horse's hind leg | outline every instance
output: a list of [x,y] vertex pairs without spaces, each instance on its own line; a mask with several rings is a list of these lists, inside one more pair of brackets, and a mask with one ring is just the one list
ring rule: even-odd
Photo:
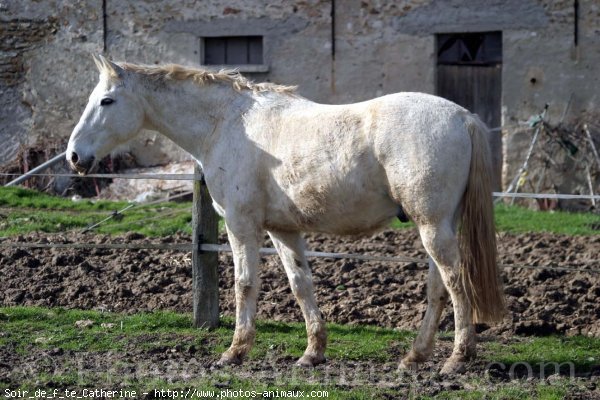
[[430,257],[427,287],[427,309],[418,334],[409,353],[402,359],[400,366],[406,369],[415,369],[418,363],[428,360],[433,351],[436,332],[438,328],[441,315],[448,298],[448,294],[443,282],[438,268]]
[[457,236],[452,228],[452,224],[449,218],[436,224],[424,224],[418,227],[425,248],[439,268],[441,278],[450,295],[453,304],[455,323],[455,339],[454,348],[451,356],[445,363],[441,371],[443,373],[449,373],[462,372],[465,366],[465,362],[474,357],[476,353],[475,346],[475,334],[472,322],[472,312],[460,275],[460,254]]
[[315,299],[311,273],[304,252],[304,241],[298,232],[274,232],[270,231],[269,234],[278,252],[289,280],[292,291],[300,306],[305,320],[308,339],[308,345],[303,356],[298,360],[297,364],[303,366],[314,366],[325,361],[324,353],[326,346],[327,336],[325,323],[319,310]]

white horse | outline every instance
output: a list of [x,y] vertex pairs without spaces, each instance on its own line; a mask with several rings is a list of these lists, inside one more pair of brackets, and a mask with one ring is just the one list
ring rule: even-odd
[[240,364],[254,343],[258,280],[259,248],[266,229],[278,252],[306,322],[308,345],[298,364],[310,367],[325,361],[326,327],[314,297],[311,273],[305,257],[301,232],[313,231],[352,235],[381,228],[395,216],[407,214],[417,225],[424,246],[430,257],[426,315],[411,351],[401,360],[401,367],[413,368],[430,357],[442,310],[450,294],[455,316],[455,343],[453,352],[442,368],[443,373],[461,372],[466,361],[475,356],[474,322],[495,322],[503,318],[505,307],[496,261],[496,249],[490,181],[491,167],[485,127],[476,116],[450,101],[422,93],[398,93],[355,104],[327,105],[314,103],[294,93],[295,88],[265,83],[256,84],[231,71],[214,72],[175,66],[143,66],[111,62],[102,57],[95,60],[101,75],[82,116],[69,139],[66,158],[74,170],[84,174],[113,149],[131,140],[143,128],[159,131],[187,151],[200,163],[216,210],[225,220],[235,266],[236,324],[231,347],[221,356],[221,364]]

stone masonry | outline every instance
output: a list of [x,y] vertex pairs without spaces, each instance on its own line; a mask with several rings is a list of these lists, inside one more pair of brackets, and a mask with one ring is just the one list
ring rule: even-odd
[[[596,0],[234,0],[172,0],[168,1],[130,0],[0,0],[0,142],[0,165],[13,159],[20,147],[52,141],[65,144],[82,111],[97,76],[90,54],[102,53],[113,59],[139,63],[179,63],[194,66],[200,66],[203,36],[263,36],[263,65],[246,73],[253,79],[300,85],[300,94],[316,101],[328,103],[355,102],[398,91],[436,92],[436,33],[502,31],[502,114],[505,171],[509,175],[521,161],[530,138],[515,128],[549,103],[548,119],[558,123],[569,103],[566,119],[574,118],[583,112],[597,109],[600,98],[600,3]],[[130,147],[141,166],[188,158],[176,146],[151,131]]]

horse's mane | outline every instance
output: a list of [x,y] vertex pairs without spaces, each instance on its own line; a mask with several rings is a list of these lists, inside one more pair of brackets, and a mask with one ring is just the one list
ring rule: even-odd
[[[280,85],[272,83],[256,83],[248,79],[242,75],[236,70],[226,69],[215,71],[205,69],[185,67],[177,64],[171,64],[156,66],[150,66],[125,63],[116,64],[127,71],[143,75],[152,81],[182,81],[189,80],[200,85],[216,82],[223,82],[231,84],[236,91],[249,90],[255,93],[266,92],[271,92],[293,94],[298,87],[294,86]],[[102,63],[102,68],[111,76],[116,77],[116,73],[113,67],[108,63]]]

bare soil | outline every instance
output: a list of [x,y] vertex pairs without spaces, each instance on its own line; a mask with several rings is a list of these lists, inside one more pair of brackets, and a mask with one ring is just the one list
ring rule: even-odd
[[[571,399],[600,399],[600,367],[568,379],[535,371],[533,378],[518,371],[491,367],[483,357],[470,364],[465,375],[444,377],[436,373],[451,351],[452,343],[446,336],[439,339],[433,357],[415,374],[397,370],[397,362],[331,360],[313,370],[293,368],[294,360],[274,349],[264,360],[250,360],[240,367],[219,369],[212,351],[217,342],[195,346],[183,337],[174,337],[175,346],[147,347],[152,337],[133,336],[128,348],[121,352],[76,352],[59,348],[48,350],[31,345],[25,350],[0,346],[0,381],[12,387],[39,377],[76,371],[80,383],[75,385],[55,380],[47,382],[47,389],[74,390],[97,387],[126,388],[129,383],[150,379],[161,379],[183,389],[193,386],[194,379],[205,378],[221,391],[235,386],[236,379],[243,378],[278,387],[288,387],[295,382],[318,385],[314,389],[333,386],[342,390],[365,386],[373,388],[372,398],[402,398],[428,396],[460,390],[492,390],[499,385],[515,385],[535,397],[538,383],[561,386]],[[0,256],[0,306],[23,305],[105,310],[130,313],[157,310],[191,311],[191,262],[189,254],[174,251],[124,250],[3,249]],[[398,264],[344,260],[312,259],[311,263],[318,301],[327,321],[345,324],[368,324],[397,328],[416,329],[426,308],[426,266],[422,264]],[[503,272],[509,315],[501,325],[490,328],[479,325],[479,340],[506,343],[527,340],[523,335],[576,334],[600,336],[600,275],[591,271],[572,272],[547,269],[504,268]],[[504,264],[575,267],[583,269],[600,269],[597,258],[600,247],[600,236],[579,237],[535,233],[531,234],[501,234],[499,238],[500,262]],[[307,235],[310,250],[419,257],[425,256],[416,230],[388,230],[366,238],[342,238],[323,235]],[[263,257],[258,318],[300,322],[302,318],[277,257]],[[69,243],[141,242],[152,241],[134,233],[120,237],[75,234],[59,235],[35,234],[9,239],[13,241]],[[221,253],[219,266],[221,311],[225,316],[234,314],[233,269],[231,256]],[[453,330],[452,312],[449,304],[442,318],[441,330]],[[393,345],[390,349],[391,359],[398,360],[408,349]],[[190,237],[181,235],[160,240],[166,243],[190,242]],[[158,398],[151,392],[138,398]]]
[[[191,276],[191,261],[188,253],[158,250],[3,249],[0,255],[0,304],[5,306],[18,305],[96,309],[129,313],[156,310],[190,311],[192,307]],[[585,270],[577,272],[536,268],[532,269],[510,268],[502,269],[510,314],[501,325],[490,328],[489,333],[515,333],[520,335],[577,334],[600,336],[600,274],[584,269],[599,269],[600,236],[572,236],[541,233],[515,234],[502,233],[499,237],[500,262],[504,264],[561,267],[575,267]],[[393,328],[417,329],[426,308],[426,264],[400,264],[312,258],[311,263],[317,299],[327,321],[345,324],[367,324]],[[370,237],[344,238],[313,234],[307,236],[308,248],[317,251],[346,252],[391,256],[400,254],[413,257],[426,257],[415,229],[384,231]],[[260,272],[261,292],[259,299],[258,318],[282,321],[303,321],[278,258],[268,255],[263,260]],[[138,243],[153,241],[135,233],[117,237],[87,234],[51,235],[38,233],[6,240],[16,241],[72,243],[82,242],[93,243],[117,242]],[[233,263],[229,254],[220,254],[219,275],[221,313],[228,316],[234,314]],[[441,330],[453,330],[452,310],[449,304],[441,321]],[[190,242],[190,237],[181,235],[160,239],[164,243]]]

